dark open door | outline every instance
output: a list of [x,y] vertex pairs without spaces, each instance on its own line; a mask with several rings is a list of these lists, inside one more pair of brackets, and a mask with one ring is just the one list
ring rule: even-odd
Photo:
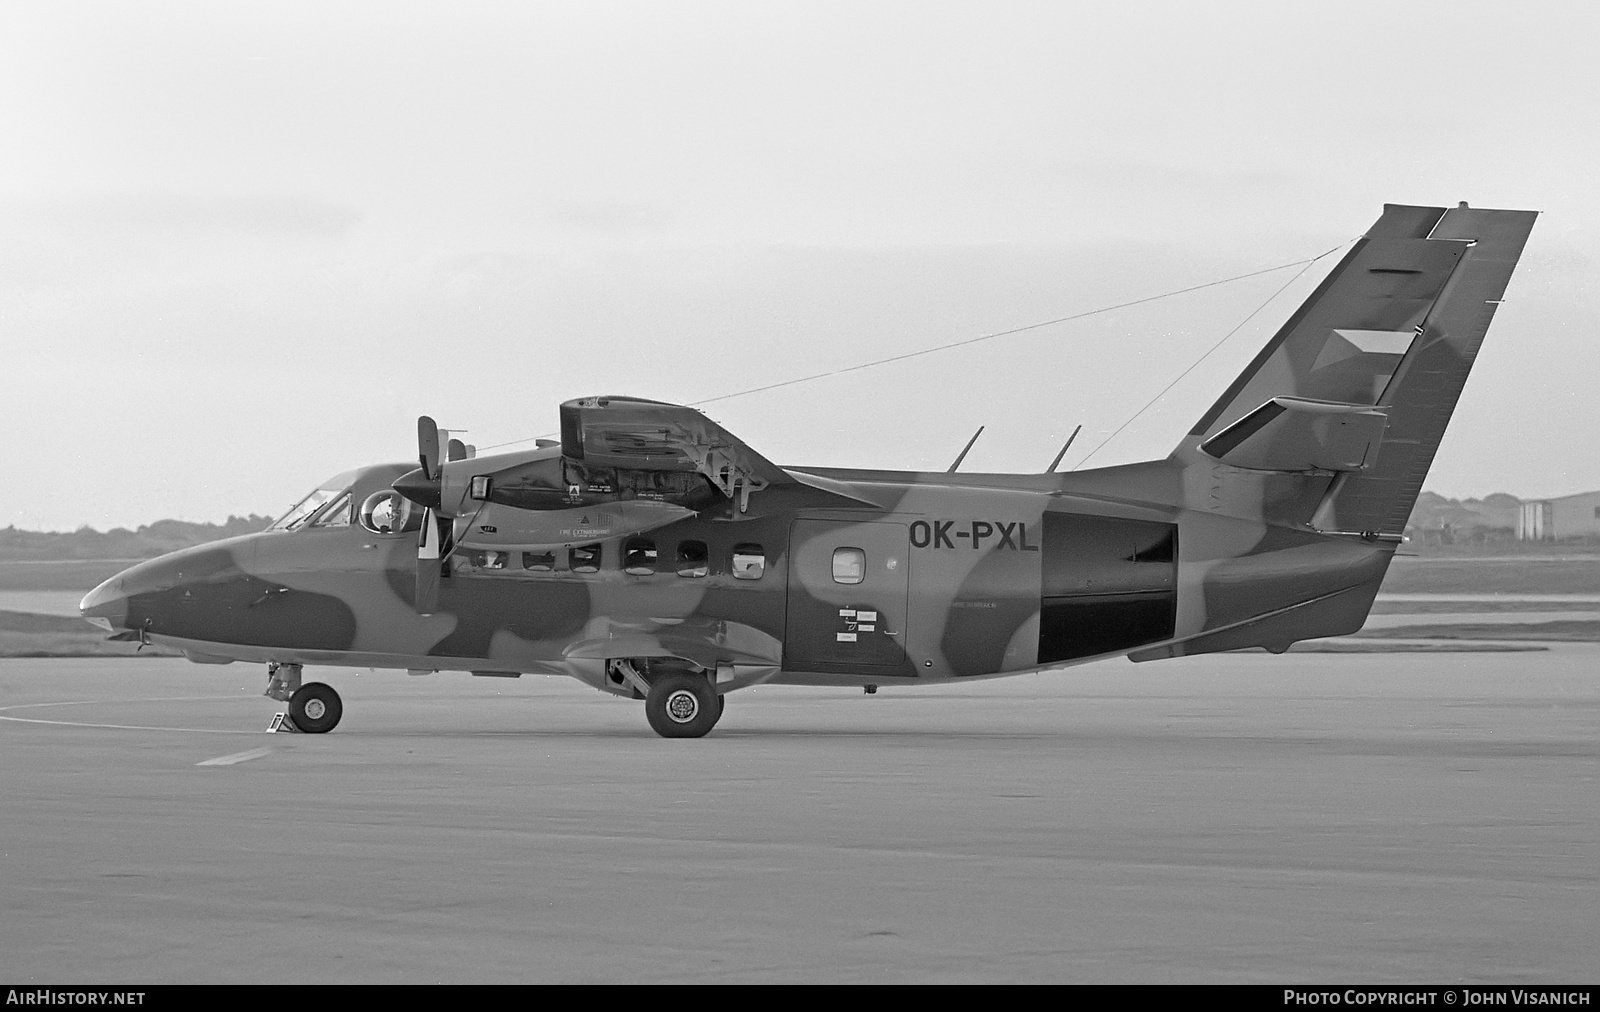
[[896,523],[799,520],[792,523],[787,595],[787,617],[783,667],[787,670],[853,674],[914,676],[916,672],[905,654],[909,557],[907,527]]

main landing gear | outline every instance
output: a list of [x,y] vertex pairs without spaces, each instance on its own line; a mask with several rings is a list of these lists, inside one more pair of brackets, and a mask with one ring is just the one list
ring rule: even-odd
[[269,731],[297,731],[305,733],[325,733],[334,729],[342,718],[342,700],[336,691],[326,683],[314,682],[301,684],[302,666],[298,664],[284,664],[270,663],[268,667],[269,684],[264,696],[288,703],[288,712],[275,718]]
[[652,677],[645,701],[646,716],[651,726],[659,735],[669,738],[697,738],[705,735],[715,726],[723,712],[726,698],[715,691],[709,679],[699,674],[674,673]]
[[724,711],[725,695],[717,692],[709,672],[675,658],[612,658],[607,661],[605,688],[615,694],[644,700],[647,720],[659,735],[670,738],[695,738],[705,736],[716,724]]

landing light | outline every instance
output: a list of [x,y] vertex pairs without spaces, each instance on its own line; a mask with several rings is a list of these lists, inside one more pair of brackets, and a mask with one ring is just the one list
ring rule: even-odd
[[470,497],[476,500],[485,501],[489,498],[491,489],[491,476],[485,475],[479,475],[471,478]]

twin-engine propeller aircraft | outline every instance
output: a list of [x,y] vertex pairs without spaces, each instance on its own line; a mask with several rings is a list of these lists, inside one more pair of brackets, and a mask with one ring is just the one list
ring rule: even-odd
[[476,675],[567,674],[604,691],[644,701],[648,722],[663,737],[702,737],[719,721],[726,693],[765,683],[879,687],[1018,674],[1119,655],[1142,661],[1258,646],[1280,653],[1295,641],[1361,629],[1536,213],[1456,207],[1390,206],[1166,459],[1062,474],[982,474],[778,467],[695,409],[631,397],[591,397],[560,405],[560,438],[524,451],[476,457],[421,418],[418,462],[364,467],[328,479],[265,532],[180,551],[137,565],[91,591],[80,610],[124,638],[174,646],[199,663],[266,662],[269,697],[289,703],[289,719],[302,732],[328,732],[339,722],[343,704],[329,685],[300,682],[303,664],[469,671]]

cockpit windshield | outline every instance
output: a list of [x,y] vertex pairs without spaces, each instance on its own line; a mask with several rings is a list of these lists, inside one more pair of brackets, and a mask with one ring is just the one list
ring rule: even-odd
[[328,503],[346,491],[342,488],[314,490],[268,528],[268,530],[289,531],[300,529]]

